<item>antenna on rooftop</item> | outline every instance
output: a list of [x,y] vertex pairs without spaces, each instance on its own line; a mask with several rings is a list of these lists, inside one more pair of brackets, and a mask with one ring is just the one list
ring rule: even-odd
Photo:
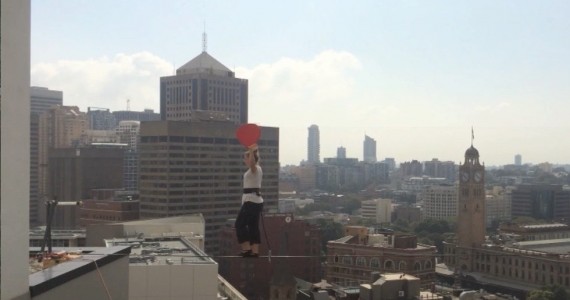
[[206,25],[204,20],[204,31],[202,37],[202,42],[203,52],[206,52],[207,50],[207,42]]
[[130,111],[130,99],[127,99],[127,106],[126,110],[129,111]]

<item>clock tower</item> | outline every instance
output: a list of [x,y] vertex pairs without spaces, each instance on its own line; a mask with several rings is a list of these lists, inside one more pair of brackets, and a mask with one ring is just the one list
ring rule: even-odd
[[472,270],[472,249],[480,247],[485,241],[486,230],[485,213],[485,167],[479,163],[479,154],[478,150],[472,146],[465,151],[465,162],[459,168],[458,214],[456,245],[456,257],[458,267],[464,270]]

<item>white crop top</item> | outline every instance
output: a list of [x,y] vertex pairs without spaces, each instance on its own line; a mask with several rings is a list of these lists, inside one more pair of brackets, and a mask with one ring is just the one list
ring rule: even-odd
[[[262,168],[258,165],[256,165],[257,170],[254,174],[249,167],[243,176],[243,188],[261,188],[262,177],[263,175]],[[254,193],[250,193],[248,194],[243,194],[242,199],[242,203],[248,201],[256,203],[263,203],[263,198],[260,196],[258,196]]]

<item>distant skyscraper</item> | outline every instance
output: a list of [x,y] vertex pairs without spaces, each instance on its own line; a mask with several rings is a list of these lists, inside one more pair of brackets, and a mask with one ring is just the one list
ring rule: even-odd
[[31,113],[30,120],[30,225],[34,226],[41,225],[39,215],[42,210],[41,208],[42,203],[39,191],[39,179],[38,175],[39,169],[39,119],[41,114],[47,111],[53,106],[62,105],[63,101],[63,92],[61,91],[50,90],[44,87],[30,87],[30,109]]
[[89,124],[89,129],[94,130],[112,130],[115,128],[116,124],[115,118],[108,108],[102,108],[88,107],[87,117]]
[[126,190],[131,191],[138,191],[138,170],[139,166],[138,145],[140,129],[140,121],[121,121],[116,131],[119,138],[119,142],[128,145],[125,154],[123,165],[124,170],[123,175],[123,185]]
[[514,162],[516,166],[521,166],[522,164],[522,155],[520,154],[516,154],[514,158]]
[[549,221],[570,220],[570,208],[568,204],[570,201],[570,191],[564,189],[562,185],[548,184],[542,184],[532,185],[525,184],[516,186],[511,195],[511,201],[512,217],[517,217],[524,216]]
[[162,120],[183,121],[192,120],[194,111],[213,111],[226,113],[228,119],[236,124],[247,123],[248,117],[248,80],[237,78],[233,72],[207,53],[205,49],[202,53],[175,71],[177,75],[160,77],[160,111]]
[[337,148],[337,158],[341,159],[345,159],[346,157],[346,148],[341,146]]
[[375,162],[377,161],[376,150],[376,140],[375,140],[370,137],[366,135],[363,144],[363,161],[368,162]]
[[423,169],[423,164],[416,160],[412,160],[411,162],[404,162],[400,164],[400,170],[402,175],[406,177],[418,177],[422,175]]
[[445,178],[452,182],[454,182],[456,178],[456,166],[454,162],[450,161],[439,161],[436,157],[430,161],[424,161],[424,174],[431,177],[440,178]]
[[30,96],[31,100],[30,105],[30,110],[32,114],[36,114],[38,115],[47,111],[54,106],[62,105],[63,101],[63,91],[51,90],[45,87],[36,87],[34,86],[30,88]]
[[385,163],[389,166],[389,170],[391,171],[395,170],[396,166],[396,163],[395,158],[390,158],[388,157],[384,159],[384,163]]
[[115,120],[115,126],[118,126],[121,121],[155,121],[160,120],[160,114],[155,112],[151,109],[146,109],[142,112],[138,111],[128,111],[130,110],[122,111],[116,111],[112,112]]
[[319,129],[317,125],[311,125],[308,129],[308,159],[307,159],[309,163],[320,163],[320,138]]

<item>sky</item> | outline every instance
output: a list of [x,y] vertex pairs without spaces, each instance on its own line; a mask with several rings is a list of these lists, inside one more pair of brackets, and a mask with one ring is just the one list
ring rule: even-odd
[[63,91],[65,105],[77,105],[84,111],[91,106],[125,111],[129,98],[131,110],[159,109],[159,80],[202,52],[202,33],[207,32],[207,52],[249,82],[249,122],[280,129],[280,161],[282,165],[297,164],[307,158],[308,127],[315,123],[320,129],[321,158],[335,157],[337,148],[345,146],[348,157],[362,158],[364,134],[376,139],[378,160],[393,157],[398,163],[415,159],[423,161],[435,158],[460,162],[470,144],[474,127],[474,144],[486,165],[513,164],[515,154],[521,154],[524,163],[570,164],[570,1],[483,0],[475,1],[325,1],[293,0],[289,1],[91,0],[33,0],[32,5],[31,84]]

